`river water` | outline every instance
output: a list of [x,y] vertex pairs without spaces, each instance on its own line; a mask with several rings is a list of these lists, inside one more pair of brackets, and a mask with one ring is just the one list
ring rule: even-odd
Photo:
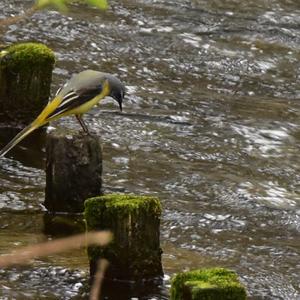
[[[110,9],[104,13],[78,5],[71,8],[68,14],[63,16],[54,11],[40,12],[24,23],[10,26],[3,37],[3,42],[32,41],[44,42],[55,51],[57,62],[53,77],[53,91],[74,73],[89,68],[117,74],[128,87],[123,114],[116,113],[118,107],[109,99],[88,113],[85,120],[103,140],[104,167],[103,171],[104,189],[107,193],[117,191],[154,195],[160,197],[164,209],[161,228],[161,238],[165,279],[163,285],[133,289],[126,294],[118,291],[107,299],[168,299],[169,277],[179,271],[209,266],[223,266],[235,270],[247,288],[250,299],[300,299],[300,112],[300,2],[296,0],[198,0],[193,1],[165,0],[110,1]],[[0,252],[4,253],[20,246],[45,240],[50,237],[43,234],[43,208],[45,180],[44,165],[45,157],[44,140],[33,135],[13,150],[0,164]],[[63,299],[80,297],[79,289],[88,276],[87,261],[84,250],[72,253],[35,260],[31,266],[0,271],[1,298],[30,299],[34,298]],[[1,17],[16,14],[31,5],[33,1],[2,0],[0,4]],[[74,118],[67,118],[51,125],[80,129]],[[16,132],[5,129],[0,131],[2,147]]]

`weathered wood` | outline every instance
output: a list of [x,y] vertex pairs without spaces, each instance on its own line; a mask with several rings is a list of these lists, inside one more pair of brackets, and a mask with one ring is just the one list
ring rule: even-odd
[[233,271],[222,268],[210,268],[206,269],[204,268],[197,270],[179,273],[172,279],[171,292],[170,300],[194,300],[207,299],[230,300],[245,300],[247,296],[245,288],[239,281],[237,275]]
[[89,199],[85,203],[85,217],[88,230],[111,230],[114,236],[114,241],[105,248],[97,247],[89,247],[88,252],[90,263],[90,273],[92,278],[95,274],[97,262],[100,258],[106,258],[110,264],[104,276],[108,279],[133,280],[139,281],[145,279],[149,279],[163,275],[161,260],[160,235],[160,223],[161,207],[160,202],[157,198],[144,196],[127,195],[111,194]]
[[22,125],[27,124],[33,120],[48,102],[49,98],[52,75],[55,59],[53,51],[43,44],[37,43],[20,43],[1,49],[0,54],[0,122],[13,125]]
[[102,151],[100,138],[96,136],[87,135],[81,132],[74,132],[64,129],[59,129],[48,134],[46,144],[46,186],[45,205],[48,210],[52,212],[83,212],[85,199],[101,194],[102,180]]

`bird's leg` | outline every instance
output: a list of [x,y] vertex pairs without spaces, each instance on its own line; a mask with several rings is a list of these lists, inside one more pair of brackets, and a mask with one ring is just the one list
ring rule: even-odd
[[86,125],[81,117],[81,115],[75,115],[83,130],[83,131],[89,135],[90,135],[87,125]]

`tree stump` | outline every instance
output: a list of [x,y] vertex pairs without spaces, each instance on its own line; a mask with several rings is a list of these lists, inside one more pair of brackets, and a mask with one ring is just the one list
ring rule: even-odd
[[96,136],[87,135],[81,132],[77,133],[64,129],[60,129],[51,132],[47,137],[46,146],[46,182],[45,205],[50,212],[83,212],[84,208],[84,200],[88,198],[101,194],[102,180],[102,151],[100,138]]
[[160,235],[160,223],[161,207],[160,202],[157,198],[145,196],[110,194],[86,200],[84,213],[88,231],[95,230],[108,230],[112,231],[114,237],[113,242],[104,248],[98,247],[89,247],[88,252],[90,264],[90,274],[92,279],[96,271],[97,263],[100,258],[106,258],[110,263],[108,269],[105,274],[106,279],[132,280],[139,281],[145,279],[149,279],[163,275],[161,260]]
[[239,281],[237,275],[233,271],[222,268],[212,268],[208,269],[201,269],[177,274],[172,280],[170,300],[198,300],[207,299],[230,300],[246,300],[246,290]]
[[26,125],[32,121],[42,110],[49,100],[52,71],[54,66],[55,60],[54,54],[51,49],[44,45],[39,43],[20,43],[1,49],[0,54],[0,122],[8,123],[12,125]]

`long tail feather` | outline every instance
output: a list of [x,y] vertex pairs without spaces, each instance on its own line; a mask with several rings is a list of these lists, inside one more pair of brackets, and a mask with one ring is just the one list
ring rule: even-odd
[[48,118],[49,114],[50,114],[58,107],[62,100],[63,99],[59,96],[58,96],[48,103],[48,104],[39,115],[31,124],[26,127],[11,140],[0,152],[0,158],[2,157],[16,145],[28,135],[33,131],[39,127],[43,126],[51,120],[57,119],[57,118],[61,116],[57,116],[54,118]]
[[26,127],[13,138],[0,152],[0,158],[2,157],[15,146],[28,135],[33,131],[39,127],[40,127],[33,123]]

